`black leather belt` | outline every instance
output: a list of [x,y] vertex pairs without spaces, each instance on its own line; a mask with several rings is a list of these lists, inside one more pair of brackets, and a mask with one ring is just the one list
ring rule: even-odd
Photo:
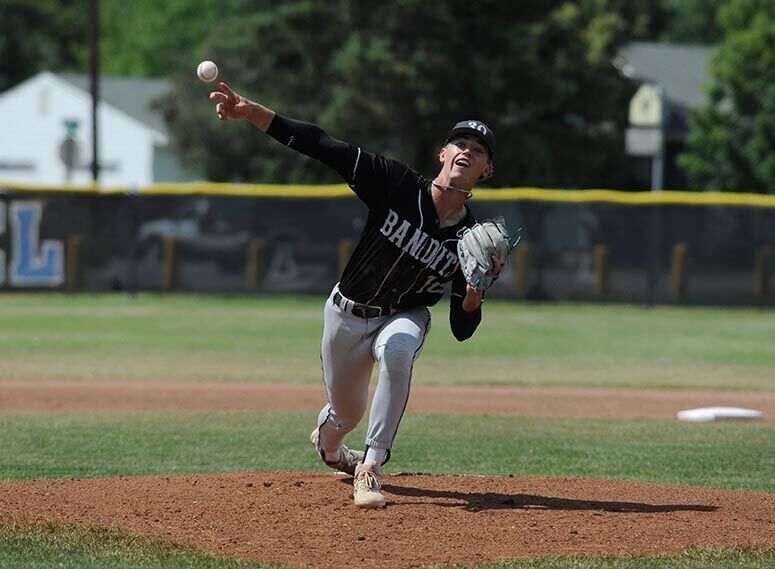
[[383,307],[367,305],[355,302],[345,298],[337,291],[333,297],[334,304],[341,308],[341,309],[358,317],[366,319],[371,318],[375,318],[388,315],[391,313],[390,309],[383,308]]

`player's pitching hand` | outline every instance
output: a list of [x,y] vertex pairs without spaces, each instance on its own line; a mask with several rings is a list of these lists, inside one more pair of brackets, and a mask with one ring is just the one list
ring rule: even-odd
[[251,103],[249,100],[235,92],[224,82],[218,82],[219,91],[210,92],[209,99],[216,102],[216,112],[222,121],[228,118],[233,119],[248,118],[251,108]]

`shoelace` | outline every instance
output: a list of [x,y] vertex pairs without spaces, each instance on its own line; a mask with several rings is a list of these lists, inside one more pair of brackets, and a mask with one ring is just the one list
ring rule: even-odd
[[371,490],[379,489],[379,484],[377,480],[376,475],[369,471],[362,471],[359,477],[361,480],[361,484],[365,484],[368,489]]

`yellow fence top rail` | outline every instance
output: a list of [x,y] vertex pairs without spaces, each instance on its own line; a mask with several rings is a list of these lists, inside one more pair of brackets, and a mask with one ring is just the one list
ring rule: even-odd
[[[661,205],[775,207],[775,195],[731,192],[645,191],[626,191],[599,189],[581,190],[567,190],[532,188],[514,188],[492,189],[479,188],[474,190],[474,201],[530,201],[572,203],[606,203],[638,206]],[[320,198],[353,198],[353,193],[345,184],[327,185],[234,184],[201,182],[197,183],[159,183],[137,188],[94,185],[4,183],[0,180],[0,193],[96,194],[101,195],[131,194],[152,196],[165,195],[201,195],[270,198],[311,199]]]
[[344,198],[355,197],[351,189],[344,184],[328,185],[292,185],[270,184],[237,184],[213,183],[166,184],[159,183],[142,188],[140,194],[145,195],[184,195],[188,194],[269,198]]
[[497,190],[481,189],[475,191],[475,198],[490,201],[544,201],[572,203],[608,203],[628,205],[672,205],[705,206],[725,205],[734,206],[775,207],[775,195],[730,192],[648,191],[625,191],[598,189],[582,190],[555,190],[535,188],[509,188]]
[[130,188],[114,186],[107,186],[92,184],[34,184],[14,182],[6,182],[0,181],[0,194],[7,193],[43,193],[66,194],[102,194],[107,195],[128,193]]

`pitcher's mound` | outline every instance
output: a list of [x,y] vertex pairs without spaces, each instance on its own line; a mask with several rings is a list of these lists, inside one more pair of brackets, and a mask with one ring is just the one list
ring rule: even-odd
[[229,474],[15,482],[0,482],[0,518],[31,523],[45,521],[108,526],[142,534],[156,535],[233,557],[331,569],[352,566],[397,568],[450,563],[472,564],[513,558],[579,554],[640,554],[679,550],[688,546],[739,546],[775,543],[775,494],[728,491],[708,488],[583,479],[442,476],[414,474],[385,476],[383,483],[389,506],[383,510],[358,510],[351,504],[351,478],[328,474],[261,472]]

